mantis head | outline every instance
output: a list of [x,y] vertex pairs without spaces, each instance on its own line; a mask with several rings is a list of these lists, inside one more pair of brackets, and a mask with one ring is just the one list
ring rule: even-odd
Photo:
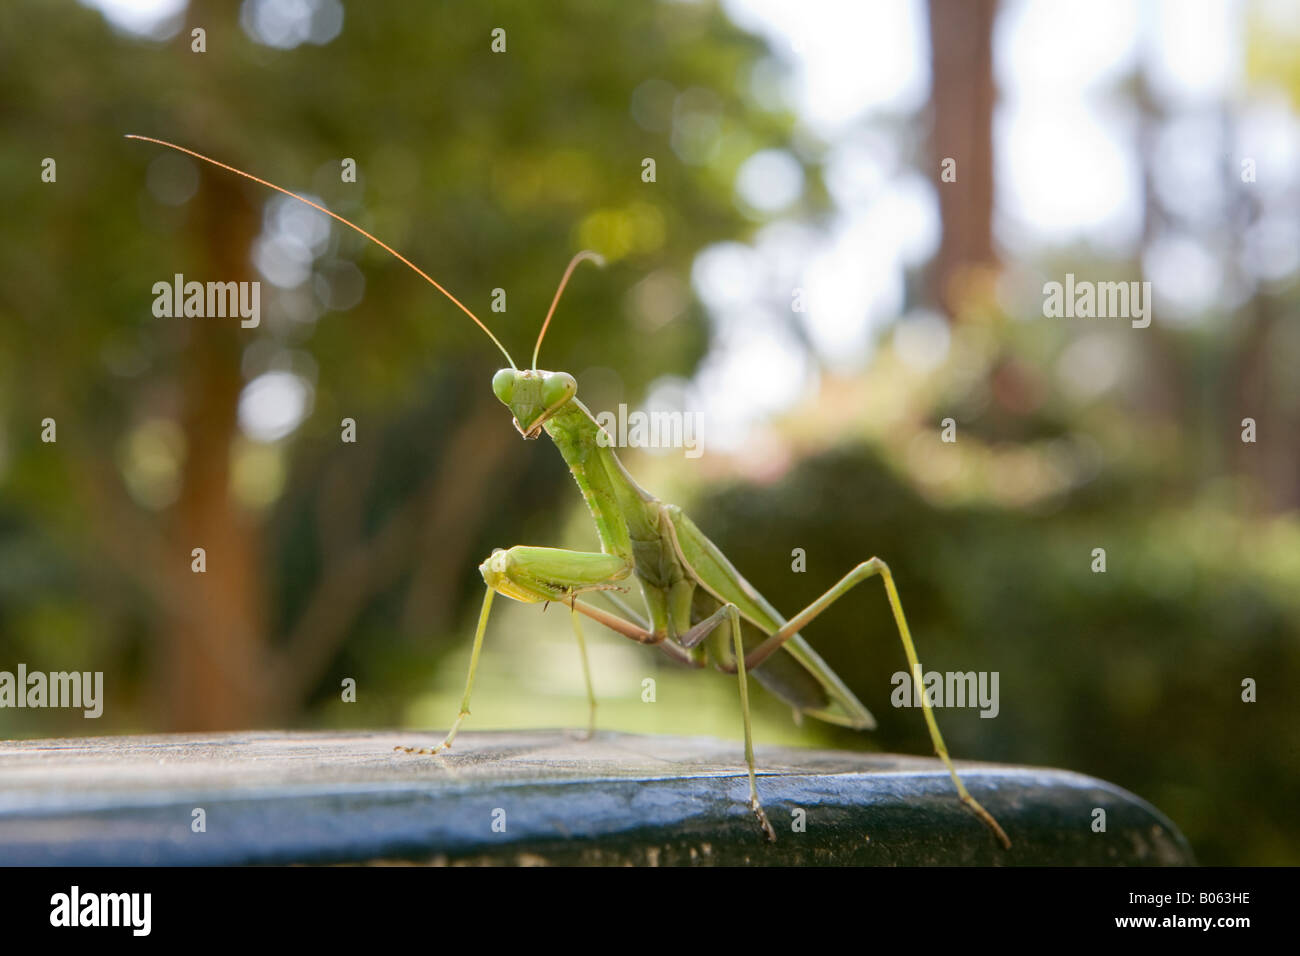
[[584,251],[573,257],[565,271],[537,339],[530,370],[519,370],[513,366],[499,370],[493,377],[492,388],[498,399],[512,411],[516,428],[525,439],[534,439],[538,437],[544,424],[576,395],[577,382],[569,373],[538,370],[537,364],[540,347],[560,298],[575,267],[587,258],[601,265],[605,263],[597,253]]
[[573,376],[567,373],[533,369],[521,371],[513,368],[503,368],[494,375],[492,382],[493,393],[512,411],[515,427],[525,439],[534,439],[538,437],[544,424],[576,394],[577,384]]

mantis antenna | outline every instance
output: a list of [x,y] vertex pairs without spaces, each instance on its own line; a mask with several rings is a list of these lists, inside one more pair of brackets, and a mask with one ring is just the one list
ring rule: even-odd
[[588,250],[580,252],[574,256],[568,265],[563,275],[541,329],[536,344],[532,359],[532,369],[536,370],[541,345],[561,296],[572,274],[579,263],[585,260],[590,260],[600,267],[604,266],[605,260],[597,253]]
[[268,181],[189,149],[161,139],[135,134],[125,134],[126,138],[157,144],[181,152],[212,165],[238,175],[297,200],[335,219],[384,249],[427,281],[473,320],[500,350],[513,369],[515,364],[508,352],[486,325],[467,307],[451,293],[411,261],[384,242],[345,218],[316,203]]

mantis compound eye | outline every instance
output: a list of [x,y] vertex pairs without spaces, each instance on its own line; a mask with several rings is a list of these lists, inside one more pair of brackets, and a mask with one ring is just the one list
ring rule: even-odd
[[550,409],[566,401],[576,393],[577,385],[576,381],[569,373],[557,372],[547,376],[543,383],[542,398],[544,407]]
[[515,378],[515,373],[513,369],[501,369],[494,376],[492,380],[492,388],[495,395],[505,404],[509,405],[514,392]]

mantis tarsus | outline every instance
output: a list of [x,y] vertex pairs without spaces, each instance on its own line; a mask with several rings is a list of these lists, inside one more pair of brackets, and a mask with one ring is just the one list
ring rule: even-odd
[[[513,415],[514,426],[525,439],[535,439],[544,431],[558,448],[577,483],[596,526],[602,551],[588,552],[529,546],[494,551],[479,567],[487,587],[474,638],[469,671],[459,713],[443,741],[434,748],[396,748],[409,753],[435,754],[449,749],[466,717],[493,598],[497,593],[527,603],[557,602],[568,606],[581,654],[594,728],[595,703],[579,614],[635,641],[660,648],[680,662],[697,667],[711,666],[738,675],[750,796],[749,804],[768,840],[776,837],[757,794],[747,682],[750,675],[799,713],[855,729],[874,729],[874,718],[798,632],[859,582],[878,576],[882,580],[914,681],[923,685],[923,675],[890,569],[876,556],[858,565],[813,603],[787,621],[740,574],[724,555],[678,507],[661,501],[639,486],[620,461],[610,440],[598,441],[601,426],[576,396],[577,383],[571,374],[538,369],[538,353],[561,296],[576,266],[585,259],[601,261],[597,254],[582,251],[569,262],[539,333],[530,369],[520,370],[495,335],[459,300],[405,257],[358,226],[318,204],[267,181],[183,147],[150,137],[130,135],[189,155],[294,198],[337,220],[385,249],[435,287],[475,322],[500,350],[510,365],[493,375],[492,390]],[[959,797],[1008,849],[1011,843],[997,821],[970,795],[950,759],[926,695],[921,695],[923,713],[935,750],[950,773]],[[634,581],[639,584],[649,620],[643,620],[619,599],[617,614],[578,598],[589,593],[624,590]]]

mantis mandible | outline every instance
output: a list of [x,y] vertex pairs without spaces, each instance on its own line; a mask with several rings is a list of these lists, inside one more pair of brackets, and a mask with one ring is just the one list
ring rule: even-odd
[[[595,702],[580,615],[633,640],[656,647],[677,661],[695,667],[711,666],[738,677],[749,784],[749,806],[768,841],[776,837],[758,796],[747,684],[751,676],[800,714],[856,729],[874,729],[876,720],[799,633],[855,585],[877,576],[882,581],[915,685],[924,686],[923,674],[890,568],[876,556],[859,564],[816,600],[788,621],[754,588],[679,507],[662,501],[638,485],[619,459],[607,434],[576,395],[577,384],[572,374],[538,368],[540,348],[562,294],[575,268],[584,260],[602,261],[596,253],[582,251],[569,262],[539,332],[529,369],[520,369],[491,330],[449,291],[391,247],[343,217],[284,188],[193,151],[163,140],[128,134],[132,138],[168,147],[243,177],[311,206],[379,245],[426,280],[475,322],[504,355],[509,366],[493,375],[492,391],[512,413],[514,426],[526,441],[547,433],[568,465],[594,522],[602,550],[591,553],[528,545],[496,550],[479,567],[486,587],[474,639],[469,670],[459,712],[442,742],[433,748],[398,747],[406,753],[437,754],[450,749],[466,717],[494,596],[500,594],[524,603],[559,603],[568,606],[581,655],[593,730]],[[950,774],[959,797],[1008,849],[1011,841],[991,814],[968,791],[949,756],[926,693],[919,695],[934,748]],[[647,613],[643,617],[613,593],[626,590],[638,583]],[[582,598],[602,591],[617,613]]]

